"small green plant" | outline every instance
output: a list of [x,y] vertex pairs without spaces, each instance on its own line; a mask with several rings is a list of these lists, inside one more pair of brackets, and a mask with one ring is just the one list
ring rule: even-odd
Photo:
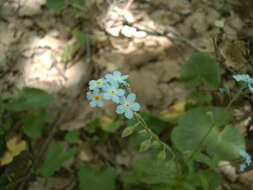
[[[198,100],[197,103],[191,104],[183,115],[177,118],[176,125],[171,134],[171,141],[168,143],[162,141],[159,136],[153,129],[149,127],[141,114],[137,113],[140,109],[140,105],[135,102],[136,96],[131,91],[130,85],[127,80],[127,75],[122,75],[118,70],[111,74],[107,74],[104,78],[90,81],[89,86],[90,92],[88,92],[87,97],[92,107],[103,107],[105,100],[111,100],[117,105],[116,110],[116,114],[123,114],[128,119],[132,121],[123,131],[122,137],[126,137],[137,133],[144,134],[139,150],[144,151],[151,149],[156,149],[158,160],[142,160],[133,162],[133,166],[132,171],[126,172],[122,175],[123,182],[127,183],[127,189],[136,188],[141,185],[150,190],[158,189],[180,189],[184,190],[195,189],[214,190],[219,185],[221,177],[217,171],[218,163],[222,160],[237,161],[243,158],[245,162],[240,167],[241,172],[250,164],[251,158],[245,151],[245,141],[243,137],[231,123],[233,113],[231,107],[232,104],[238,96],[238,93],[232,98],[226,107],[210,106],[212,99],[210,91],[214,91],[218,89],[220,85],[220,79],[219,66],[215,59],[210,56],[206,53],[199,52],[192,55],[183,67],[181,74],[181,80],[187,87],[198,89],[190,97]],[[235,80],[246,82],[251,91],[253,81],[250,77],[236,76]],[[200,164],[204,164],[206,169],[201,169]]]

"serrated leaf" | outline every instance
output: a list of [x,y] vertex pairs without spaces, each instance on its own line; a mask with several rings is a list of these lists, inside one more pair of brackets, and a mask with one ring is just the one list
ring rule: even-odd
[[49,9],[53,9],[54,11],[58,11],[63,9],[67,7],[67,3],[66,5],[65,0],[47,0],[46,4]]
[[115,182],[117,174],[115,169],[110,166],[106,166],[102,168],[96,168],[88,166],[81,166],[78,171],[79,185],[80,190],[96,190],[100,189],[107,190],[115,190]]
[[53,101],[54,97],[41,89],[31,88],[26,87],[21,90],[17,98],[13,100],[13,101],[7,104],[6,109],[7,109],[14,112],[18,112],[30,109],[43,107],[49,104]]
[[41,173],[43,177],[47,178],[53,175],[56,171],[60,169],[64,163],[76,154],[80,149],[77,147],[70,148],[66,150],[64,148],[64,144],[62,143],[55,143],[57,144],[53,144],[49,149],[46,154],[46,158],[41,169]]
[[220,75],[219,71],[218,64],[214,58],[210,56],[209,55],[208,53],[200,52],[198,53],[194,53],[187,62],[183,65],[181,75],[181,79],[186,85],[188,87],[192,88],[202,84],[209,88],[218,88],[220,83]]

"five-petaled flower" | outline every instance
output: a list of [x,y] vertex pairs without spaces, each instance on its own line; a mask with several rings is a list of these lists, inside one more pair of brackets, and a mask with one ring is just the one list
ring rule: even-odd
[[102,107],[104,104],[102,94],[99,90],[96,90],[92,92],[88,92],[87,94],[87,98],[90,102],[89,103],[91,107]]
[[91,90],[95,90],[99,88],[103,88],[105,85],[106,81],[103,79],[99,79],[97,80],[91,80],[89,83],[89,89]]
[[120,104],[121,105],[118,105],[116,109],[116,113],[121,114],[125,113],[124,114],[126,118],[131,119],[133,118],[133,112],[139,111],[140,110],[140,106],[139,104],[135,102],[136,96],[135,94],[131,93],[126,97],[122,97]]
[[233,75],[233,78],[238,82],[245,82],[247,83],[249,88],[252,93],[253,93],[253,78],[251,77],[247,74],[241,74],[237,75]]
[[113,83],[104,87],[104,93],[103,95],[104,99],[108,99],[107,100],[111,99],[113,102],[118,103],[120,102],[120,97],[122,97],[125,93],[126,92],[122,89],[118,88],[120,86],[116,83]]
[[105,77],[109,82],[113,83],[115,82],[119,84],[124,84],[127,82],[125,81],[128,77],[128,75],[122,75],[121,72],[117,71],[114,71],[113,74],[106,74]]

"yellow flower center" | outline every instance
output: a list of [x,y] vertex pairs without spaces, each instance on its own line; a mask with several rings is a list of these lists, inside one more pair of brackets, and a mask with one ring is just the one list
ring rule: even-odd
[[115,90],[111,90],[111,94],[114,95],[116,94],[116,91]]
[[103,83],[100,81],[96,81],[96,85],[99,85]]
[[94,98],[97,102],[98,101],[100,100],[100,96],[94,96]]

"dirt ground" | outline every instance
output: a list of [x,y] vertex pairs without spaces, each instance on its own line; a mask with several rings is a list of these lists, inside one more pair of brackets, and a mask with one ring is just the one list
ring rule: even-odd
[[[47,9],[44,0],[10,0],[4,3],[0,1],[0,93],[7,96],[16,90],[25,86],[36,87],[47,90],[57,97],[50,109],[55,116],[64,115],[60,126],[61,130],[78,130],[87,127],[90,121],[99,115],[115,117],[112,107],[114,105],[108,105],[98,112],[90,108],[85,97],[88,81],[98,78],[111,71],[118,70],[129,76],[132,89],[137,95],[137,100],[142,106],[142,111],[147,111],[151,113],[159,113],[174,103],[185,99],[189,93],[178,81],[181,66],[194,51],[206,51],[217,57],[221,62],[222,73],[225,78],[222,85],[232,88],[235,84],[231,78],[232,74],[253,71],[252,66],[245,57],[249,46],[243,38],[253,33],[253,10],[248,8],[253,8],[253,4],[250,0],[239,4],[232,0],[158,0],[154,1],[144,0],[125,1],[101,0],[88,1],[84,10],[71,7],[58,12]],[[234,189],[246,189],[245,185],[253,184],[253,169],[238,175],[233,168],[229,166],[222,170],[227,179],[226,183],[234,184]],[[82,45],[76,43],[72,33],[75,28],[87,35],[86,43]],[[43,179],[38,179],[37,183],[31,185],[31,190],[35,189],[36,184]]]

